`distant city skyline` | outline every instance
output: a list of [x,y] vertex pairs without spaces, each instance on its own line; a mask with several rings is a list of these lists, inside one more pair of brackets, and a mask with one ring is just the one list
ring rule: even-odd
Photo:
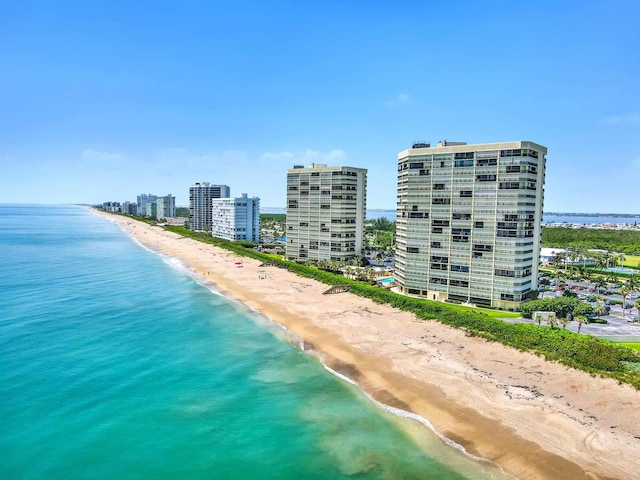
[[230,185],[231,195],[254,194],[265,208],[285,208],[287,170],[295,164],[323,163],[368,169],[368,209],[395,209],[397,152],[410,147],[413,141],[463,140],[471,144],[523,140],[548,146],[544,211],[640,214],[635,182],[640,172],[640,37],[636,24],[640,6],[635,0],[516,3],[460,1],[453,3],[399,2],[334,3],[246,2],[240,4],[151,2],[94,4],[15,2],[3,5],[0,58],[0,203],[92,203],[134,201],[141,192],[176,195],[176,206],[188,206],[189,187],[196,182]]

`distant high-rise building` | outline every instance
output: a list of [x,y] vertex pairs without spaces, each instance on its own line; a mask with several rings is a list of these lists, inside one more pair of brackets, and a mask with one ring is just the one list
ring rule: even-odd
[[137,207],[138,215],[142,216],[147,215],[147,203],[156,202],[157,200],[157,196],[152,194],[142,194],[137,196]]
[[166,218],[172,218],[176,216],[175,197],[170,194],[158,197],[156,202],[157,206],[156,219]]
[[103,210],[107,212],[114,213],[121,212],[121,206],[120,202],[104,202],[102,206],[103,206]]
[[289,259],[301,260],[305,259],[345,261],[362,253],[366,204],[366,169],[342,166],[338,167],[329,167],[323,164],[312,164],[307,168],[298,165],[287,171],[286,254]]
[[128,214],[131,215],[137,215],[137,203],[133,202],[126,201],[121,204],[121,209],[122,213]]
[[457,301],[514,310],[537,286],[546,148],[528,141],[469,145],[459,142],[440,142],[433,149],[427,143],[415,143],[412,148],[398,153],[398,196],[396,229],[395,280],[400,292],[442,301]]
[[153,201],[153,202],[148,201],[146,204],[145,216],[152,218],[158,218],[157,215],[157,201]]
[[198,231],[207,231],[211,229],[212,213],[212,199],[217,198],[226,198],[230,197],[230,188],[226,185],[212,185],[208,182],[196,183],[189,188],[189,226],[191,230]]
[[212,219],[211,232],[213,236],[231,241],[242,240],[258,242],[260,230],[259,225],[259,218],[260,202],[258,197],[249,198],[246,194],[242,194],[241,197],[233,198],[228,198],[212,199]]

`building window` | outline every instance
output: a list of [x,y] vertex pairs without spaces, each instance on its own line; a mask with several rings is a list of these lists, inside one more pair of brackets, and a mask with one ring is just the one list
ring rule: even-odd
[[497,158],[489,158],[487,159],[478,159],[476,165],[479,166],[496,166],[497,164]]
[[432,204],[441,205],[448,205],[451,203],[451,199],[449,198],[433,198],[432,200]]
[[473,192],[469,190],[464,190],[466,191],[460,191],[460,197],[472,197],[473,193]]
[[410,163],[409,168],[412,169],[423,169],[424,165],[424,163],[422,162],[417,163],[417,162],[415,163]]
[[474,165],[474,161],[472,160],[455,160],[454,165],[456,167],[471,167]]
[[497,176],[495,174],[491,174],[491,175],[486,174],[484,175],[478,175],[476,176],[476,180],[479,182],[483,182],[496,181]]
[[474,227],[477,228],[484,228],[484,222],[480,221],[476,221],[475,223],[474,221]]

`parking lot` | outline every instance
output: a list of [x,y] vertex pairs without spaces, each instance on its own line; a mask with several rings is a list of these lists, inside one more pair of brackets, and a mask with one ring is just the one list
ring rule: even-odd
[[[608,314],[600,316],[601,320],[606,320],[607,324],[599,323],[588,323],[581,326],[580,332],[592,335],[605,337],[614,336],[631,336],[640,337],[640,323],[635,322],[638,312],[636,308],[628,308],[623,312],[622,305],[615,302],[622,302],[623,298],[614,289],[609,296],[596,293],[592,285],[582,282],[572,282],[571,286],[581,300],[594,306],[598,304],[609,304],[610,310]],[[540,294],[539,298],[552,298],[562,296],[563,290],[556,290],[557,286],[553,285]],[[534,320],[521,317],[514,319],[504,319],[510,323],[538,323]],[[571,321],[566,328],[577,333],[579,324],[575,321]],[[627,304],[633,305],[637,299],[637,295],[627,296]]]

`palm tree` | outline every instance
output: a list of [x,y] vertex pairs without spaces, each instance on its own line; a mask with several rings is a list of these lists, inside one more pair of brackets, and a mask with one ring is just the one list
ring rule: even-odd
[[620,264],[620,267],[624,267],[624,262],[626,259],[625,255],[622,253],[618,253],[614,258],[615,262]]
[[547,316],[546,321],[547,323],[551,329],[554,329],[558,324],[558,320],[556,316],[554,315],[552,315],[548,317]]
[[561,265],[564,263],[566,269],[566,252],[562,251],[559,251],[554,254],[551,261],[552,265],[555,267],[556,277],[558,276],[558,273]]
[[604,279],[600,276],[599,276],[595,278],[593,283],[596,290],[599,291],[604,287],[606,286],[606,283]]
[[588,320],[586,316],[584,315],[577,315],[575,318],[575,319],[578,323],[578,328],[577,333],[580,333],[581,327],[584,324],[588,323]]
[[620,294],[621,294],[623,298],[623,303],[622,310],[623,318],[625,315],[625,308],[627,295],[631,292],[630,291],[626,284],[620,288]]
[[629,277],[625,283],[626,287],[629,288],[631,294],[632,293],[637,292],[640,287],[640,281],[636,275],[634,274]]
[[606,254],[604,254],[599,252],[594,255],[595,265],[596,268],[600,270],[605,269],[607,265],[607,261]]
[[538,325],[541,326],[541,323],[543,319],[543,316],[540,314],[536,314],[534,318],[535,321],[537,321]]
[[599,320],[601,316],[606,314],[607,312],[603,304],[599,303],[595,305],[594,310],[593,310]]

